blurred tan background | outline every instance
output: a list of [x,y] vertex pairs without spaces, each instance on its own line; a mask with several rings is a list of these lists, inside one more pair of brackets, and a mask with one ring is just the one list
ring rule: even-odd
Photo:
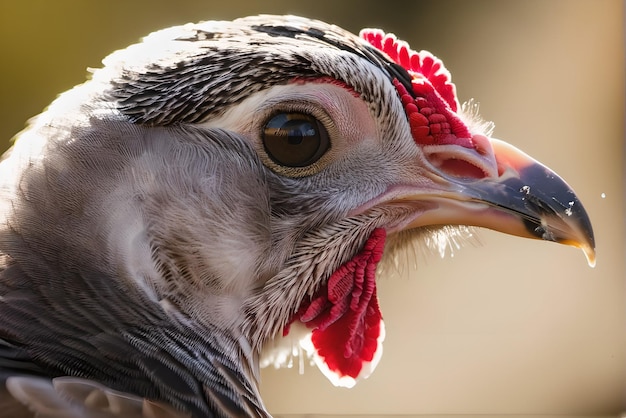
[[427,49],[442,58],[453,75],[461,101],[475,98],[480,102],[483,118],[496,122],[495,136],[513,143],[560,173],[576,190],[594,222],[598,256],[597,268],[588,268],[581,252],[570,248],[480,231],[481,246],[469,245],[449,252],[447,257],[416,255],[417,269],[410,269],[404,278],[381,278],[379,294],[387,328],[385,353],[376,373],[351,390],[332,388],[316,369],[307,368],[303,376],[295,370],[264,371],[262,385],[267,405],[274,414],[403,414],[407,415],[472,414],[616,415],[626,410],[626,276],[624,270],[624,4],[618,0],[444,1],[275,1],[271,2],[164,0],[32,0],[23,2],[0,0],[0,150],[8,148],[10,138],[23,128],[25,121],[39,112],[59,93],[83,81],[87,67],[98,67],[103,56],[133,42],[153,30],[190,21],[233,18],[256,13],[294,13],[331,21],[355,32],[368,25],[396,33],[416,49]]

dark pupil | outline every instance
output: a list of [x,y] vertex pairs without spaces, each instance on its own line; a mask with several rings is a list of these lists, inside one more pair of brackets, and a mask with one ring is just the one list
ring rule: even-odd
[[316,134],[316,131],[312,125],[306,121],[296,120],[291,120],[284,124],[282,130],[286,131],[287,140],[289,145],[301,145],[303,141],[306,137],[315,138]]
[[316,119],[309,115],[298,113],[281,113],[272,117],[265,126],[262,136],[265,149],[269,157],[278,164],[290,167],[303,167],[312,164],[319,159],[330,146],[328,135],[323,125]]

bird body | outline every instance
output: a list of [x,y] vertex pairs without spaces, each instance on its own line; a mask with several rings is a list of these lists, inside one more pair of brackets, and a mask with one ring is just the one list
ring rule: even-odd
[[489,138],[489,127],[459,105],[450,76],[438,59],[377,30],[364,30],[359,37],[327,23],[291,16],[256,16],[228,22],[205,22],[166,29],[108,57],[89,81],[63,94],[22,133],[0,164],[0,406],[14,416],[269,416],[258,393],[258,373],[263,349],[283,335],[304,331],[304,347],[334,384],[348,387],[372,372],[381,356],[384,328],[376,294],[376,270],[382,258],[422,236],[429,226],[468,224],[575,245],[593,257],[593,237],[586,213],[569,187],[551,171],[505,143]]

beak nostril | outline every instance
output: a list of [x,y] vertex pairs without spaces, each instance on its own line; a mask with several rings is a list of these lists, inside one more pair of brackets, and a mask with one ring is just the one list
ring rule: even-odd
[[489,139],[483,136],[470,148],[463,147],[451,144],[445,145],[435,145],[423,146],[424,154],[430,163],[439,171],[443,174],[458,178],[473,179],[473,180],[498,177],[499,171],[498,163],[495,157],[493,149],[490,144]]
[[439,168],[443,171],[450,175],[462,178],[481,179],[487,176],[480,168],[466,161],[458,159],[448,159],[443,161]]
[[477,179],[488,177],[488,174],[478,166],[469,161],[451,156],[444,153],[433,153],[428,155],[429,161],[439,170],[447,175],[458,178]]

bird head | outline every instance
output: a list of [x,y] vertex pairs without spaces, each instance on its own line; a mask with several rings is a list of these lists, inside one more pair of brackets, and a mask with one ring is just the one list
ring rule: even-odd
[[[140,43],[110,55],[89,81],[62,95],[20,137],[0,167],[4,218],[0,242],[5,261],[0,314],[18,316],[8,301],[16,288],[50,310],[50,315],[91,335],[127,341],[141,328],[144,339],[168,329],[157,341],[169,341],[184,332],[194,352],[210,351],[213,370],[235,369],[223,385],[255,369],[257,353],[286,334],[305,335],[301,343],[335,385],[349,386],[372,371],[380,357],[384,328],[376,294],[376,269],[382,256],[423,239],[425,231],[450,225],[480,226],[511,234],[578,246],[593,263],[594,243],[589,217],[571,188],[551,170],[510,145],[490,137],[491,126],[478,119],[473,105],[460,106],[449,72],[433,54],[413,51],[407,44],[379,30],[363,30],[359,36],[322,22],[291,16],[257,16],[226,22],[190,24],[153,33]],[[168,401],[182,408],[187,404],[183,397],[151,391],[148,384],[128,384],[82,366],[54,368],[37,337],[53,331],[0,324],[0,337],[20,341],[43,368],[93,378],[120,390]],[[169,359],[189,354],[194,377],[206,383],[207,366],[196,365],[201,356],[178,349]],[[74,345],[62,353],[76,364],[96,361]],[[142,360],[123,359],[127,371]],[[243,372],[237,358],[249,360]],[[106,322],[97,318],[106,311]]]

